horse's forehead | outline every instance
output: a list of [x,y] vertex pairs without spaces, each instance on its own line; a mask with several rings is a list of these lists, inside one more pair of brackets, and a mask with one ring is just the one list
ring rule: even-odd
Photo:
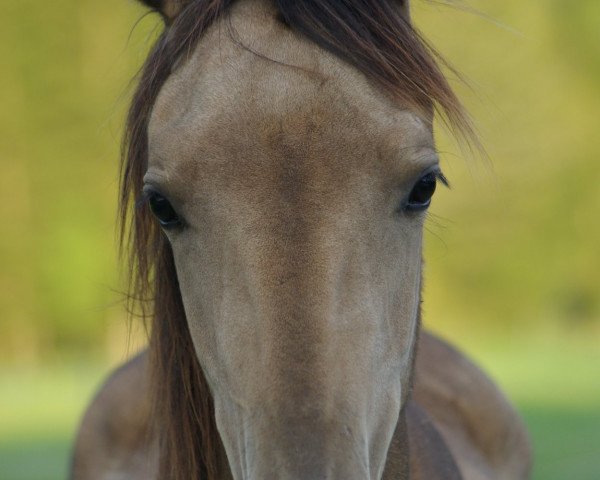
[[288,29],[278,21],[274,13],[260,2],[244,1],[231,12],[231,17],[223,19],[208,30],[189,59],[174,72],[164,85],[154,107],[149,128],[151,152],[157,159],[189,158],[197,155],[198,150],[205,150],[226,142],[252,144],[263,140],[293,143],[295,139],[306,138],[307,133],[313,135],[312,141],[341,141],[340,137],[361,136],[364,142],[388,143],[393,147],[398,142],[422,145],[431,143],[430,124],[409,111],[401,108],[353,67]]

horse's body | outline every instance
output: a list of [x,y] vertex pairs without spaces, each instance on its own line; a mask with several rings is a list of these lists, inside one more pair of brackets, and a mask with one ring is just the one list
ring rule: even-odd
[[388,0],[276,0],[168,0],[150,2],[164,14],[168,26],[148,61],[130,113],[122,198],[125,217],[131,202],[144,197],[148,205],[133,210],[133,272],[137,299],[153,296],[150,351],[122,368],[110,379],[87,414],[75,451],[74,479],[158,478],[163,479],[405,479],[523,479],[529,470],[529,448],[522,424],[504,398],[482,373],[451,348],[423,333],[419,346],[422,226],[437,179],[445,182],[434,147],[432,129],[434,102],[459,127],[469,129],[458,103],[434,61],[409,24],[407,2]]
[[[410,457],[411,480],[450,480],[463,478],[467,480],[513,480],[527,478],[531,461],[527,433],[518,416],[502,394],[486,375],[459,352],[428,333],[422,332],[416,358],[416,374],[411,401],[406,412],[408,427],[408,438],[404,438],[400,430],[394,438],[387,460],[385,479],[403,479],[407,443]],[[157,440],[149,431],[151,409],[149,393],[148,362],[147,352],[143,352],[114,372],[97,395],[84,417],[77,441],[73,467],[73,479],[108,480],[113,479],[146,480],[157,478]],[[230,479],[231,475],[227,464],[222,464],[222,479]]]

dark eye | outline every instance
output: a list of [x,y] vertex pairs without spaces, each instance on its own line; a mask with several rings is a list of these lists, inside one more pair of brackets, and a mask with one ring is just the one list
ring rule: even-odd
[[182,226],[182,222],[170,203],[164,196],[156,192],[152,192],[148,194],[148,203],[153,214],[158,220],[161,226],[166,229],[171,229]]
[[437,178],[436,173],[430,172],[419,179],[419,180],[413,188],[409,196],[406,206],[406,210],[411,211],[418,211],[426,209],[430,205],[432,197],[435,191]]

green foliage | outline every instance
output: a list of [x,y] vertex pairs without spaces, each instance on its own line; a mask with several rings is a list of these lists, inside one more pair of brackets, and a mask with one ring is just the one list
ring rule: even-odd
[[142,12],[135,3],[123,1],[64,0],[55,2],[22,1],[4,2],[0,38],[0,54],[3,59],[3,74],[0,78],[0,126],[3,133],[0,139],[2,170],[0,212],[5,226],[0,240],[1,286],[0,309],[0,353],[5,358],[34,359],[61,349],[104,347],[107,324],[111,317],[123,317],[121,309],[113,307],[119,300],[114,228],[119,141],[128,83],[145,56],[150,30],[156,26],[156,19],[145,20],[130,32]]
[[[469,342],[472,328],[488,334],[532,335],[539,331],[597,333],[600,316],[600,226],[596,220],[600,211],[598,122],[600,71],[598,63],[600,7],[597,1],[573,2],[470,2],[484,11],[488,19],[456,9],[427,7],[426,2],[419,2],[415,17],[449,61],[463,71],[473,90],[458,85],[479,129],[491,163],[463,160],[452,155],[443,155],[443,163],[454,188],[439,195],[434,203],[427,241],[426,319],[456,340]],[[439,146],[443,152],[456,150],[446,135],[442,135]]]

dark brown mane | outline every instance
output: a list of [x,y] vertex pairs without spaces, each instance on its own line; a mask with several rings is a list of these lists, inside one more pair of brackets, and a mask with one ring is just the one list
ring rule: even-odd
[[[130,297],[150,323],[150,343],[155,427],[159,436],[161,456],[159,478],[184,480],[197,479],[216,479],[219,462],[220,440],[215,424],[211,395],[196,357],[186,321],[170,245],[161,230],[153,220],[145,204],[137,205],[142,195],[143,177],[147,167],[148,145],[147,129],[151,111],[160,90],[172,71],[176,61],[191,52],[204,32],[217,18],[225,13],[234,0],[192,0],[182,13],[161,34],[144,65],[128,116],[124,147],[120,201],[122,244],[130,259]],[[435,108],[444,114],[451,124],[468,136],[472,133],[467,117],[435,61],[437,57],[410,25],[399,9],[400,0],[276,0],[282,20],[291,28],[350,63],[399,101],[425,112]]]

